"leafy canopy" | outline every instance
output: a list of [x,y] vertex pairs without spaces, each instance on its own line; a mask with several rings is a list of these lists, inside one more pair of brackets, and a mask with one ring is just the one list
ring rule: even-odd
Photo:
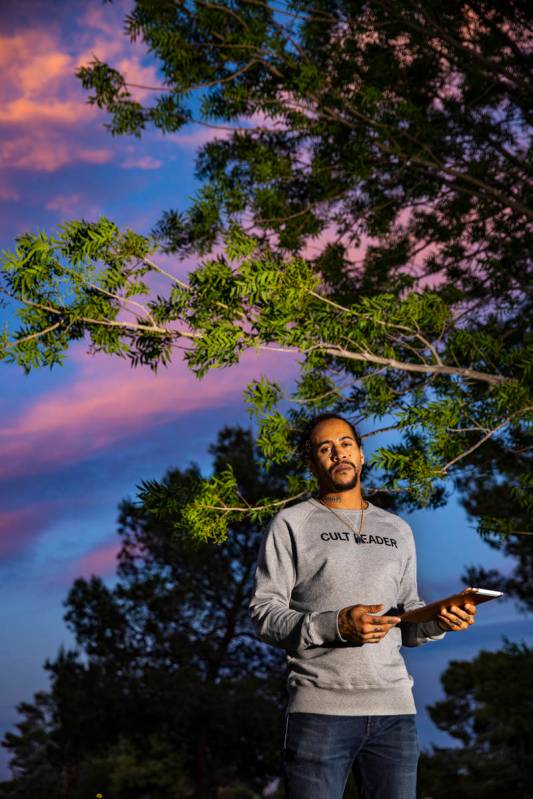
[[[531,530],[530,486],[532,397],[531,276],[531,23],[526,2],[430,2],[306,2],[137,0],[125,23],[130,38],[141,38],[159,66],[161,82],[148,106],[138,103],[126,76],[98,60],[78,71],[90,101],[109,112],[111,133],[140,135],[150,125],[172,133],[193,122],[222,129],[224,135],[201,148],[196,162],[201,189],[187,211],[166,210],[151,238],[120,231],[108,220],[67,222],[57,236],[25,234],[3,261],[3,292],[20,305],[21,328],[4,334],[0,354],[27,369],[61,362],[71,342],[87,336],[91,347],[154,368],[170,363],[178,348],[199,378],[209,369],[234,366],[247,348],[297,354],[301,373],[292,396],[262,375],[247,388],[246,399],[259,424],[259,439],[266,462],[292,464],[291,497],[311,489],[295,447],[296,433],[309,414],[330,407],[363,424],[365,436],[396,430],[395,443],[377,446],[367,484],[410,506],[443,502],[446,490],[457,484],[474,510],[469,487],[490,472],[513,498],[513,508],[475,507],[481,532],[513,533]],[[257,519],[278,507],[268,496],[251,509],[240,499],[230,470],[206,483],[187,511],[192,536],[224,539],[228,523],[245,513]],[[157,249],[182,257],[193,254],[200,263],[183,282],[158,263]],[[150,289],[153,277],[168,279],[168,289],[159,297]],[[494,456],[488,466],[483,455],[490,443]]]

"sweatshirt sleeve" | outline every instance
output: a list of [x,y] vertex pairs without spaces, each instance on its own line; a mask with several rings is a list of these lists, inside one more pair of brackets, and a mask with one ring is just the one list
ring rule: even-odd
[[261,546],[258,558],[254,588],[249,608],[251,617],[258,637],[268,644],[293,651],[315,646],[320,646],[333,641],[341,641],[338,628],[338,609],[318,612],[300,612],[290,607],[292,591],[296,581],[296,573],[292,540],[289,524],[279,513],[269,525]]
[[[409,552],[400,587],[400,603],[406,612],[425,605],[418,595],[416,568],[416,555],[414,538],[409,527]],[[402,636],[402,645],[410,647],[415,647],[433,640],[440,640],[445,634],[441,629],[436,621],[422,623],[404,622],[400,625]]]

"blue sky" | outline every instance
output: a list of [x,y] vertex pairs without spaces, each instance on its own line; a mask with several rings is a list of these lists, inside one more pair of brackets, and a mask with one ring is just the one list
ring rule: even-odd
[[[0,618],[7,646],[0,652],[0,735],[16,722],[15,705],[48,685],[43,660],[54,657],[60,644],[73,644],[62,620],[62,603],[74,578],[97,573],[112,581],[118,544],[116,519],[119,500],[133,495],[140,480],[161,477],[169,466],[186,467],[192,460],[209,469],[208,448],[222,424],[249,424],[240,394],[249,380],[263,374],[289,385],[297,372],[292,358],[248,354],[236,370],[211,373],[200,382],[179,362],[155,375],[102,356],[89,357],[82,345],[74,347],[64,368],[25,375],[13,366],[0,364],[0,409],[2,413],[0,477]],[[195,191],[194,158],[197,147],[212,133],[192,127],[168,138],[151,131],[142,140],[110,137],[103,128],[104,114],[89,106],[73,71],[95,55],[122,69],[134,83],[152,83],[158,80],[154,66],[121,35],[124,3],[37,1],[7,1],[0,10],[0,61],[3,77],[0,87],[0,246],[10,248],[23,230],[52,229],[64,219],[105,216],[147,234],[165,208],[185,209]],[[481,542],[453,496],[445,509],[417,512],[409,516],[417,541],[421,595],[428,600],[457,589],[465,566],[476,563],[509,570],[512,564]],[[440,695],[439,676],[449,659],[472,657],[478,650],[499,648],[503,633],[513,640],[533,641],[526,622],[508,602],[482,607],[477,625],[466,635],[450,634],[445,642],[408,653],[408,664],[414,676],[423,745],[444,740],[428,720],[423,707]],[[1,776],[6,776],[6,753],[0,753]],[[178,275],[188,265],[172,264]]]

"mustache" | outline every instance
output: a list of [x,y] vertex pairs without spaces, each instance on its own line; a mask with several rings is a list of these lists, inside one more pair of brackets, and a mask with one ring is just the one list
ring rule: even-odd
[[343,461],[341,462],[336,464],[331,467],[328,471],[330,475],[337,469],[341,467],[347,466],[351,466],[356,473],[357,473],[357,469],[355,465],[351,462],[347,461]]

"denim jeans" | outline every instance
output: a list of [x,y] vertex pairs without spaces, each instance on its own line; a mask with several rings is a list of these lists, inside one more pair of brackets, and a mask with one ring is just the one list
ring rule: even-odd
[[284,774],[286,799],[342,799],[350,769],[352,768],[361,799],[416,799],[416,776],[419,748],[414,715],[378,716],[337,716],[308,713],[290,713],[287,718],[284,752]]

